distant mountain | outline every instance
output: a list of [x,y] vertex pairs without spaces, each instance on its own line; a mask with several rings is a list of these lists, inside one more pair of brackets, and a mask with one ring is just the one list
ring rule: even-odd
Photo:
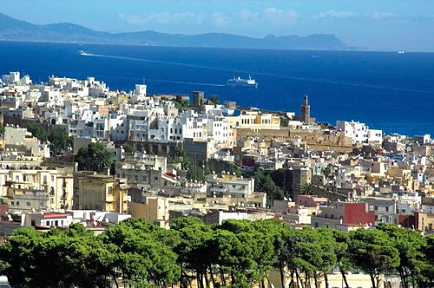
[[212,33],[189,36],[190,35],[160,33],[154,31],[150,31],[123,33],[112,33],[95,31],[82,26],[70,23],[63,23],[44,25],[37,25],[16,19],[0,13],[0,41],[54,42],[59,43],[113,44],[122,45],[163,46],[190,47],[240,48],[275,49],[293,49],[316,50],[346,50],[350,48],[333,35],[320,34],[303,37],[295,36],[279,36],[269,35],[261,39],[244,36],[220,33]]

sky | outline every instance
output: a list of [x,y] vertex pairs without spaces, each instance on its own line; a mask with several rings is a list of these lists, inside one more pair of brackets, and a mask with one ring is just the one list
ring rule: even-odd
[[0,12],[15,18],[37,24],[45,24],[63,22],[72,22],[95,30],[111,32],[125,32],[151,30],[170,33],[195,34],[214,32],[229,33],[261,38],[271,33],[277,36],[288,35],[334,34],[348,45],[371,50],[379,50],[434,51],[434,0],[268,0],[98,0],[0,0]]

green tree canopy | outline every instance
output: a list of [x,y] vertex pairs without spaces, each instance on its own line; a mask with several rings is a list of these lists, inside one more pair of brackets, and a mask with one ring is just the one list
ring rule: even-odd
[[423,252],[427,244],[426,238],[421,236],[420,231],[416,231],[402,228],[397,226],[380,223],[377,226],[378,229],[387,233],[391,243],[399,252],[399,266],[396,268],[399,274],[404,288],[409,287],[409,283],[423,281],[423,271],[426,264],[426,254]]
[[84,170],[95,171],[99,173],[105,172],[110,168],[114,161],[111,153],[106,149],[105,149],[103,145],[99,143],[90,143],[87,148],[82,147],[79,150],[76,157],[76,161],[78,162],[78,166],[79,170]]
[[131,287],[145,287],[153,285],[160,287],[164,287],[177,281],[180,276],[180,268],[177,262],[178,255],[160,239],[157,235],[164,235],[163,229],[145,221],[139,220],[131,220],[109,228],[101,237],[103,242],[115,247],[116,254],[114,271],[117,277],[122,277],[123,283]]
[[311,183],[306,183],[302,185],[300,191],[302,195],[315,195],[318,191],[318,187],[315,185]]
[[283,189],[276,185],[271,176],[269,172],[262,169],[257,169],[253,175],[253,177],[255,180],[255,191],[263,192],[267,193],[267,205],[272,205],[274,199],[275,200],[282,200],[284,196],[284,192]]
[[124,148],[125,153],[132,155],[133,154],[135,150],[133,146],[128,144],[123,144],[125,145],[122,145],[123,150]]
[[[300,287],[305,288],[317,286],[322,282],[328,287],[328,275],[336,268],[340,269],[346,288],[355,284],[345,278],[348,272],[364,272],[370,276],[373,287],[377,288],[382,275],[397,274],[401,276],[403,287],[429,287],[434,279],[434,236],[421,236],[419,231],[407,230],[393,225],[379,224],[376,229],[359,229],[348,234],[327,228],[294,230],[278,219],[254,221],[240,220],[227,220],[220,224],[208,226],[197,218],[179,218],[174,220],[169,231],[143,219],[130,219],[108,228],[98,237],[80,224],[73,224],[65,230],[55,229],[43,233],[27,228],[18,229],[0,245],[0,273],[7,275],[14,287],[167,287],[171,285],[190,287],[196,283],[198,288],[211,287],[251,287],[259,282],[263,288],[272,266],[281,271],[282,287]],[[291,283],[285,283],[288,275]]]
[[386,274],[391,272],[400,265],[399,252],[390,240],[386,232],[376,229],[359,229],[350,234],[349,253],[355,267],[370,275],[373,288],[377,288],[379,284],[379,278],[381,274]]
[[1,272],[7,275],[11,283],[16,287],[109,287],[111,282],[116,280],[111,277],[109,266],[113,263],[114,254],[95,237],[92,232],[87,230],[81,224],[74,224],[64,231],[54,230],[47,233],[41,233],[29,228],[19,229],[8,240],[4,245],[0,246],[1,268]]
[[69,136],[68,132],[64,129],[60,127],[55,127],[52,131],[52,132],[48,137],[49,142],[50,140],[50,148],[53,153],[55,156],[59,155],[68,150],[72,148],[73,144],[73,138]]
[[280,127],[288,127],[289,123],[289,119],[285,117],[280,117]]
[[41,141],[46,141],[47,139],[47,133],[45,128],[41,123],[37,122],[31,122],[27,124],[27,130],[35,137]]

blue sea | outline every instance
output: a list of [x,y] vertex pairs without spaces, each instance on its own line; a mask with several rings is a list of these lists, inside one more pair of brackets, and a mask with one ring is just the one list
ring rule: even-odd
[[[47,81],[49,75],[83,78],[93,76],[106,82],[111,89],[133,90],[135,84],[146,82],[148,86],[148,93],[159,94],[166,93],[189,94],[195,90],[204,90],[206,95],[218,94],[221,101],[234,100],[241,106],[252,106],[269,110],[284,110],[299,113],[303,95],[308,94],[311,107],[311,115],[321,122],[335,124],[337,120],[353,120],[367,123],[371,128],[382,129],[388,133],[399,133],[409,135],[418,135],[428,133],[434,136],[434,53],[359,52],[297,51],[240,49],[180,48],[98,45],[60,44],[8,42],[0,42],[0,73],[5,74],[11,71],[19,71],[24,74],[29,74],[34,82]],[[246,79],[249,74],[259,83],[258,89],[244,88],[232,88],[224,85],[228,79],[238,75]],[[82,56],[78,54],[79,49],[85,51],[90,56]]]

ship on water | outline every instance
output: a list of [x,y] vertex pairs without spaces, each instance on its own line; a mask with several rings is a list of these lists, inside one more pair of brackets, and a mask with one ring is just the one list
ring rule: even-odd
[[240,77],[235,77],[231,79],[227,80],[226,85],[232,87],[248,87],[257,88],[258,84],[254,79],[253,80],[249,74],[249,79],[243,79]]

